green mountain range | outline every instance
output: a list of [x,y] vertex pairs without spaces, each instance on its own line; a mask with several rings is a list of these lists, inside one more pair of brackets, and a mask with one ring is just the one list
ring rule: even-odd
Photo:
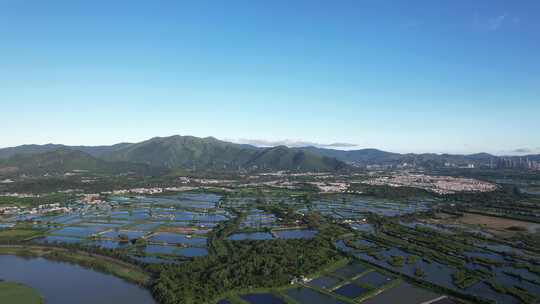
[[124,143],[108,146],[69,146],[52,144],[42,145],[29,145],[0,149],[0,174],[8,172],[22,174],[63,173],[75,170],[84,170],[93,172],[114,173],[133,172],[143,174],[161,174],[165,171],[177,170],[246,171],[275,171],[282,170],[303,172],[307,171],[320,172],[331,172],[349,169],[353,166],[413,164],[428,168],[444,167],[449,164],[459,166],[472,164],[476,166],[508,165],[508,162],[519,165],[531,161],[540,161],[540,155],[500,157],[485,153],[466,155],[438,154],[431,153],[417,154],[401,154],[372,149],[346,151],[313,147],[290,148],[283,146],[264,148],[222,141],[212,137],[177,136],[157,137],[138,143]]
[[84,152],[64,147],[60,147],[49,151],[30,153],[15,154],[7,159],[0,160],[0,173],[24,174],[29,175],[41,175],[48,174],[53,175],[62,174],[75,171],[112,174],[129,173],[129,172],[143,175],[162,174],[166,171],[158,168],[153,168],[149,165],[126,162],[112,162],[96,158]]
[[347,151],[313,147],[302,147],[297,149],[319,155],[335,158],[339,160],[358,167],[363,167],[371,165],[390,166],[409,164],[425,168],[437,168],[449,166],[462,166],[473,165],[477,167],[512,167],[517,168],[522,167],[529,161],[533,161],[540,162],[540,155],[506,156],[498,156],[486,153],[480,153],[464,155],[462,154],[447,154],[425,153],[418,154],[412,153],[401,154],[383,151],[376,149],[364,149]]
[[0,149],[0,173],[5,172],[31,174],[40,174],[44,173],[57,174],[77,170],[114,173],[125,171],[144,172],[179,169],[198,170],[236,171],[240,170],[257,171],[275,171],[279,170],[300,171],[337,171],[348,167],[345,163],[336,159],[282,146],[264,149],[248,145],[244,145],[221,141],[211,137],[201,138],[190,136],[173,136],[169,137],[158,137],[138,143],[131,144],[125,143],[109,146],[67,146],[50,144],[46,145],[27,145],[4,149]]

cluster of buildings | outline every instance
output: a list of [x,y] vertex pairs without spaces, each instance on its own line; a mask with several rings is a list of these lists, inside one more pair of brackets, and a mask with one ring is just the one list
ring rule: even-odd
[[319,190],[320,192],[325,193],[342,193],[347,191],[349,187],[349,184],[344,182],[312,182],[311,184],[316,186]]
[[11,215],[19,213],[21,210],[22,209],[16,206],[7,206],[5,207],[0,207],[0,214],[3,215]]
[[532,160],[527,157],[500,157],[496,162],[492,162],[491,165],[492,168],[505,169],[517,169],[536,170],[540,170],[540,162]]
[[261,182],[256,182],[246,183],[238,185],[240,187],[257,187],[264,186],[276,188],[287,189],[299,189],[306,184],[314,186],[318,189],[320,193],[343,193],[348,191],[349,187],[349,183],[343,182],[304,182],[290,181],[286,179],[282,179],[278,180],[269,181]]
[[84,194],[82,198],[79,200],[83,203],[88,204],[100,204],[104,202],[101,198],[101,195],[99,194]]
[[37,198],[41,196],[36,194],[22,193],[4,193],[1,195],[6,197],[23,198]]
[[298,173],[286,171],[279,171],[275,172],[272,172],[260,173],[257,175],[262,176],[275,176],[279,177],[283,176],[298,177],[313,177],[326,175],[329,173],[319,172],[306,172]]
[[0,215],[18,215],[27,214],[31,215],[38,214],[46,214],[56,212],[63,213],[72,211],[72,208],[67,207],[63,207],[58,203],[53,203],[51,204],[44,204],[39,206],[35,208],[27,208],[15,206],[1,207],[0,210]]
[[450,194],[460,192],[488,192],[496,190],[497,186],[491,183],[468,178],[460,178],[445,176],[432,176],[421,174],[399,174],[399,175],[380,177],[364,181],[365,184],[372,185],[398,187],[410,187],[422,189],[439,194]]
[[163,187],[140,188],[125,189],[102,192],[102,194],[122,195],[131,194],[146,194],[144,195],[160,194],[166,192],[174,192],[187,191],[196,189],[196,187],[180,186],[182,187],[167,187],[163,188]]
[[50,204],[44,204],[40,205],[36,208],[34,208],[30,209],[30,214],[38,214],[36,213],[43,214],[55,212],[59,212],[63,213],[72,211],[72,208],[66,207],[61,207],[60,203],[52,203]]
[[129,189],[115,190],[110,192],[106,192],[106,194],[120,195],[133,193],[131,194],[158,194],[163,193],[163,188],[158,187],[155,187],[151,188],[135,188]]
[[445,162],[444,166],[446,167],[450,167],[466,169],[474,169],[476,167],[475,164],[471,163],[465,164],[457,164],[449,162]]

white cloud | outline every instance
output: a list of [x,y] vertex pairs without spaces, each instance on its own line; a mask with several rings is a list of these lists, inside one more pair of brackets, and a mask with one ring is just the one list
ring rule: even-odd
[[503,26],[507,19],[508,15],[507,14],[504,14],[497,16],[488,20],[488,29],[494,31],[499,29]]
[[520,153],[531,153],[532,151],[531,149],[527,148],[517,148],[519,149],[515,149],[511,152]]
[[359,146],[356,144],[339,142],[327,144],[312,142],[308,141],[294,140],[287,139],[283,140],[277,140],[273,141],[271,140],[253,139],[249,139],[242,138],[233,141],[241,144],[247,144],[256,146],[261,147],[269,147],[278,146],[282,145],[290,147],[298,147],[313,146],[323,148],[328,148],[345,149]]
[[500,153],[498,154],[505,155],[523,155],[540,154],[540,147],[534,148],[523,147],[521,148],[516,148],[516,149],[500,151]]

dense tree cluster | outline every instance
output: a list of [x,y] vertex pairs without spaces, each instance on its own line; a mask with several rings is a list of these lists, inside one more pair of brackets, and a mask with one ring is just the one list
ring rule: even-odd
[[310,240],[288,240],[227,242],[227,247],[231,249],[227,255],[214,255],[175,267],[169,267],[161,272],[153,290],[155,296],[158,301],[165,304],[182,303],[204,303],[228,291],[254,287],[276,287],[286,285],[294,278],[315,272],[323,266],[339,259],[338,253],[323,238],[317,238]]
[[336,262],[341,257],[334,244],[336,237],[347,231],[340,226],[323,221],[318,214],[311,213],[304,217],[304,221],[308,226],[319,229],[316,237],[312,239],[285,240],[281,239],[262,241],[228,241],[227,236],[238,227],[238,223],[242,220],[243,215],[239,214],[235,220],[219,226],[209,236],[210,256],[198,258],[191,262],[176,266],[156,266],[162,268],[152,270],[159,274],[153,289],[154,297],[162,304],[206,303],[219,297],[228,292],[243,289],[269,287],[277,287],[289,284],[292,279],[311,274],[316,272],[326,265]]

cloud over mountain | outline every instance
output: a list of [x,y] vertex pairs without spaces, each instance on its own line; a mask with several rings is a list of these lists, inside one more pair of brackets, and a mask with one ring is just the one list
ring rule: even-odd
[[522,147],[524,148],[517,148],[508,152],[510,152],[510,154],[540,154],[540,147],[534,148]]
[[242,144],[247,144],[260,147],[272,147],[276,146],[299,147],[304,147],[311,146],[323,148],[346,148],[350,148],[357,147],[357,144],[340,142],[332,143],[328,144],[312,142],[308,141],[294,140],[287,139],[283,140],[277,140],[273,141],[271,140],[253,139],[249,139],[241,138],[233,141]]

